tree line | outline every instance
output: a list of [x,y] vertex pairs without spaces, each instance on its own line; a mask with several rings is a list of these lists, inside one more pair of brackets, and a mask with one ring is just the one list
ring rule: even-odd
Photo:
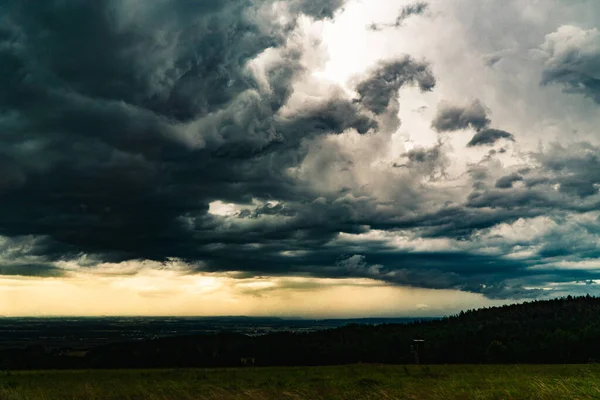
[[282,332],[253,337],[240,334],[226,333],[207,335],[179,336],[100,346],[74,356],[58,351],[48,351],[40,346],[0,351],[0,365],[7,369],[99,368],[156,368],[225,367],[247,365],[263,366],[328,365],[358,363],[410,364],[416,361],[411,347],[414,340],[423,340],[419,356],[421,362],[426,364],[449,363],[584,363],[600,361],[600,298],[589,296],[570,297],[467,311],[441,319],[400,324],[365,325],[352,324],[339,328],[307,333]]

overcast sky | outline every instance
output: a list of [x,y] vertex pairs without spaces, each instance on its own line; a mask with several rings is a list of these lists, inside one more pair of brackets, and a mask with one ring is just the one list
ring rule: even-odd
[[48,0],[34,4],[21,0],[0,0],[0,315],[199,315],[378,316],[443,315],[463,309],[572,294],[597,294],[600,273],[600,3],[595,0],[433,0],[425,2],[399,0]]

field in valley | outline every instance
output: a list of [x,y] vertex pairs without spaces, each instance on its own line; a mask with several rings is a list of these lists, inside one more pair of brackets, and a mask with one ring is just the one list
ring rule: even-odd
[[409,366],[355,365],[330,367],[214,369],[166,370],[123,370],[2,372],[0,376],[0,400],[46,400],[71,399],[75,400],[142,399],[156,400],[219,399],[277,400],[284,399],[499,399],[600,399],[600,365],[585,365],[543,365],[495,366],[490,365],[464,366]]

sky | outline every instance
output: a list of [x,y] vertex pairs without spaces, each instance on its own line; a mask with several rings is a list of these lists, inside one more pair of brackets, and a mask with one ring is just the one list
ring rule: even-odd
[[40,2],[0,0],[0,315],[264,315],[304,317],[439,316],[467,309],[575,294],[597,294],[600,281],[600,4],[595,0],[289,0],[51,0]]

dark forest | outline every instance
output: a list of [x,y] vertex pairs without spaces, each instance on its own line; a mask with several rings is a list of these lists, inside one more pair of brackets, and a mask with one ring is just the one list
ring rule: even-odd
[[45,349],[42,345],[2,350],[0,360],[4,369],[174,368],[201,367],[323,365],[359,363],[415,364],[414,340],[423,340],[419,346],[419,361],[424,364],[531,363],[590,363],[600,360],[600,298],[588,296],[582,297],[570,297],[468,311],[438,320],[419,321],[403,324],[350,324],[340,328],[304,333],[280,332],[257,336],[229,333],[181,336],[112,344],[92,348],[85,352],[76,352],[76,356],[62,349]]

